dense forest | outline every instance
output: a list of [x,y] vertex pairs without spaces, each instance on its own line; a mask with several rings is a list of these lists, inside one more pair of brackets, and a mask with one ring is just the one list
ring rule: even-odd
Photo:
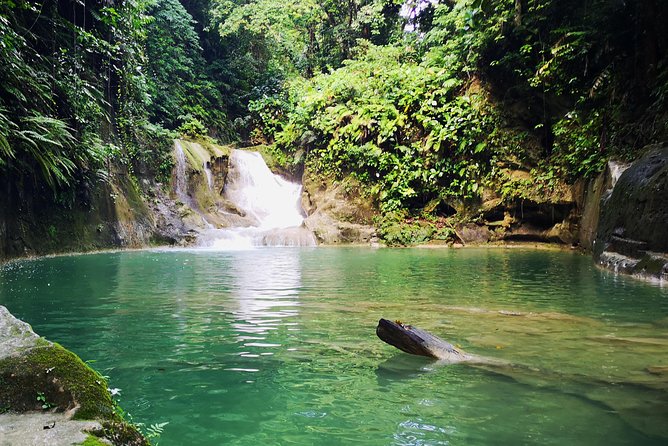
[[[449,213],[455,202],[474,200],[491,187],[508,200],[599,173],[609,158],[633,159],[646,144],[668,140],[668,4],[660,0],[351,0],[347,1],[245,0],[0,0],[0,174],[4,196],[20,200],[27,190],[64,210],[88,199],[91,190],[121,174],[166,184],[172,168],[171,139],[180,136],[267,146],[287,171],[302,172],[305,168],[334,178],[354,177],[386,218],[436,218]],[[532,172],[531,181],[512,179],[506,172],[517,165]]]

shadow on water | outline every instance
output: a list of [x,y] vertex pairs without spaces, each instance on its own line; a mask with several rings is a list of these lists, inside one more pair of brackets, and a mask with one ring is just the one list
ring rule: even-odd
[[379,386],[384,386],[397,381],[414,379],[418,377],[432,372],[439,366],[438,361],[430,358],[417,356],[411,356],[407,354],[400,353],[380,363],[375,370]]

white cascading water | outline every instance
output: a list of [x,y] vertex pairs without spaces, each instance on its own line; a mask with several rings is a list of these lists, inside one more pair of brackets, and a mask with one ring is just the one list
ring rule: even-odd
[[210,168],[208,163],[204,163],[203,168],[204,171],[206,175],[207,181],[207,183],[209,190],[213,190],[214,184],[213,174],[211,168]]
[[623,173],[630,167],[631,163],[627,163],[615,161],[610,160],[612,161],[608,161],[608,168],[610,173],[611,181],[611,190],[615,186],[617,182]]
[[175,141],[175,152],[176,156],[175,171],[175,193],[181,202],[190,205],[191,203],[191,199],[187,193],[186,166],[186,159],[184,151],[179,141]]
[[203,246],[212,249],[243,249],[259,246],[313,246],[317,243],[312,233],[303,227],[304,216],[301,206],[301,185],[290,182],[272,173],[259,153],[239,150],[233,150],[230,156],[228,173],[223,195],[232,202],[244,217],[248,226],[222,229],[210,231],[209,236],[203,238],[201,242]]

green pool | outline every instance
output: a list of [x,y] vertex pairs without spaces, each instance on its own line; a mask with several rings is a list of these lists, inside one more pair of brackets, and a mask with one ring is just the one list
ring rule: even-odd
[[[567,252],[499,249],[446,250],[335,248],[266,248],[247,251],[143,251],[60,257],[10,263],[0,268],[0,303],[31,324],[38,333],[66,346],[109,377],[111,387],[120,388],[120,402],[135,421],[149,424],[167,422],[159,445],[477,445],[666,445],[668,437],[668,289],[596,270],[590,258]],[[508,367],[448,365],[401,353],[377,339],[374,332],[378,318],[400,319],[432,332],[472,353],[508,361]]]

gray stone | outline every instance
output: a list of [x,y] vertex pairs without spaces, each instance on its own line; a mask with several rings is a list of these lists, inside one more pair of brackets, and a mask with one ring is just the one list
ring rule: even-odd
[[18,355],[35,346],[40,337],[32,331],[30,325],[15,318],[4,306],[0,306],[0,359]]
[[134,427],[121,419],[115,411],[115,407],[104,378],[84,363],[76,355],[57,344],[52,343],[34,333],[28,324],[17,319],[5,307],[0,306],[0,384],[0,409],[7,412],[0,415],[0,446],[47,445],[67,445],[83,443],[93,430],[97,439],[104,442],[99,436],[111,439],[125,438],[121,443],[148,446],[148,443]]
[[99,422],[93,421],[78,421],[68,419],[65,413],[44,413],[34,412],[21,414],[9,413],[0,415],[0,446],[68,446],[81,443],[85,441],[90,431],[103,429]]
[[601,202],[601,209],[596,238],[593,248],[594,257],[599,264],[613,270],[665,281],[668,267],[668,228],[668,144],[658,144],[648,148],[646,154],[623,171],[611,192],[604,195]]
[[[50,446],[69,445],[83,442],[88,435],[87,431],[102,428],[98,422],[90,421],[74,421],[69,419],[71,413],[33,412],[27,413],[12,413],[0,414],[0,446],[46,445]],[[42,345],[51,345],[51,343],[40,338],[32,329],[30,325],[14,317],[4,306],[0,306],[0,360],[13,357],[19,357],[29,350],[37,346],[39,340]]]
[[376,211],[373,207],[370,198],[363,197],[361,185],[351,178],[347,178],[341,182],[335,182],[328,178],[312,173],[306,172],[303,177],[303,183],[304,191],[302,201],[302,205],[307,214],[304,224],[316,237],[319,243],[328,245],[357,243],[366,244],[377,243],[375,227],[371,224]]

